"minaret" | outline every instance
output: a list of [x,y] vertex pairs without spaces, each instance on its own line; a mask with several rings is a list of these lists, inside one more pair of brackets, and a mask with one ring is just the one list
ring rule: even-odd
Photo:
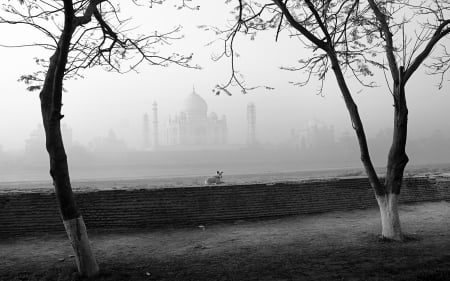
[[222,144],[227,144],[228,142],[228,131],[226,115],[222,115],[221,119],[222,127],[222,141],[221,139]]
[[248,132],[247,139],[247,143],[250,147],[256,144],[256,117],[255,106],[253,103],[249,103],[247,107],[247,126]]
[[150,141],[149,137],[150,133],[149,118],[148,114],[146,112],[143,116],[143,149],[145,150],[149,148],[150,146]]
[[157,104],[155,101],[152,106],[153,118],[153,149],[154,149],[158,148],[159,144],[158,122],[158,113]]

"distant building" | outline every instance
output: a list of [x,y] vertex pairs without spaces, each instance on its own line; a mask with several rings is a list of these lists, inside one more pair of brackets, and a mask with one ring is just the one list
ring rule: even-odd
[[127,150],[126,144],[124,140],[118,138],[113,130],[109,130],[109,131],[106,137],[98,137],[93,140],[94,141],[90,143],[91,150],[95,153],[105,154],[122,152],[126,152]]
[[158,112],[157,104],[155,101],[152,106],[153,118],[152,126],[153,128],[152,134],[153,138],[152,144],[153,150],[158,149],[159,145],[159,139]]
[[227,121],[225,115],[220,118],[213,112],[208,113],[208,108],[207,104],[203,98],[195,92],[194,88],[192,93],[188,95],[184,101],[183,108],[179,113],[174,116],[169,118],[166,128],[166,144],[169,146],[186,146],[190,147],[201,146],[203,149],[206,146],[222,145],[227,144],[227,137],[228,133],[227,128]]
[[156,102],[153,102],[152,107],[152,126],[150,129],[150,121],[149,116],[146,112],[143,116],[143,130],[142,135],[143,139],[142,142],[142,146],[143,150],[154,150],[158,149],[160,145],[159,140],[159,131],[158,110],[158,106]]
[[249,146],[253,146],[257,144],[256,135],[256,111],[255,106],[253,103],[249,103],[247,107],[247,143]]
[[47,161],[48,158],[45,146],[45,133],[43,125],[39,124],[36,129],[33,130],[25,141],[25,154],[28,162],[35,163],[44,162],[42,161]]
[[301,144],[301,148],[306,149],[311,149],[332,147],[335,143],[334,128],[333,126],[328,126],[321,122],[316,120],[314,121],[310,121],[305,129],[301,131],[299,137]]
[[308,124],[305,128],[300,130],[292,129],[291,132],[290,141],[286,144],[291,148],[304,150],[311,150],[331,148],[336,145],[334,130],[334,126],[328,126],[322,122],[316,120],[308,122]]
[[[29,136],[25,141],[25,156],[27,160],[32,164],[41,163],[48,164],[48,154],[46,150],[46,139],[44,127],[42,124],[38,124],[37,128],[32,131]],[[80,152],[79,145],[73,141],[73,133],[72,129],[67,124],[63,123],[61,127],[61,132],[63,140],[64,147],[67,152],[73,152],[74,149],[78,149],[75,157],[72,157],[71,160],[83,154]]]
[[142,147],[145,151],[146,150],[150,148],[150,130],[149,121],[149,117],[147,113],[146,112],[143,116],[143,140]]
[[[36,151],[43,151],[47,154],[45,146],[46,139],[44,127],[42,124],[38,124],[37,128],[32,131],[29,136],[25,141],[25,153],[33,153]],[[73,145],[73,133],[71,128],[67,124],[63,123],[61,127],[61,132],[64,144],[65,147],[69,147]]]

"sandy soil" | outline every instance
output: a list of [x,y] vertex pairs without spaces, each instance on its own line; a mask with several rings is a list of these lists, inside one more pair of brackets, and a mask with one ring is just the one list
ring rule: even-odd
[[[450,280],[450,202],[433,202],[410,205],[403,205],[400,210],[403,229],[408,235],[408,240],[402,243],[381,241],[378,235],[380,231],[378,210],[374,209],[338,212],[261,221],[237,221],[233,223],[192,228],[151,230],[131,233],[121,230],[111,233],[89,233],[102,272],[97,280],[268,280]],[[70,245],[65,236],[40,236],[0,241],[0,280],[80,280],[76,273]]]

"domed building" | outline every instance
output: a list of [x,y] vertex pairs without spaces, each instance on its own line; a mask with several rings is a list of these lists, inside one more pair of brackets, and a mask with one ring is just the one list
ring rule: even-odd
[[167,127],[167,144],[171,146],[201,146],[220,145],[227,143],[227,125],[226,118],[224,115],[220,118],[213,112],[208,113],[208,108],[207,104],[203,98],[195,92],[195,88],[194,91],[185,98],[182,111],[169,119]]
[[333,126],[328,126],[323,122],[315,119],[309,121],[307,127],[300,133],[301,145],[302,149],[323,149],[328,147],[332,147],[335,143],[334,128]]

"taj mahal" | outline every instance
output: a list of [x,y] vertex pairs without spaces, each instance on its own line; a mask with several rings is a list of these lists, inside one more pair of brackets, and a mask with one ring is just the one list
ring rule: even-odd
[[160,129],[158,118],[158,107],[156,102],[153,103],[152,110],[152,123],[150,128],[149,116],[144,113],[143,124],[143,148],[147,150],[186,150],[224,147],[228,141],[227,119],[225,115],[219,116],[214,112],[208,112],[208,106],[205,100],[201,96],[197,94],[194,88],[190,94],[185,97],[181,111],[172,116],[164,123],[164,127]]

